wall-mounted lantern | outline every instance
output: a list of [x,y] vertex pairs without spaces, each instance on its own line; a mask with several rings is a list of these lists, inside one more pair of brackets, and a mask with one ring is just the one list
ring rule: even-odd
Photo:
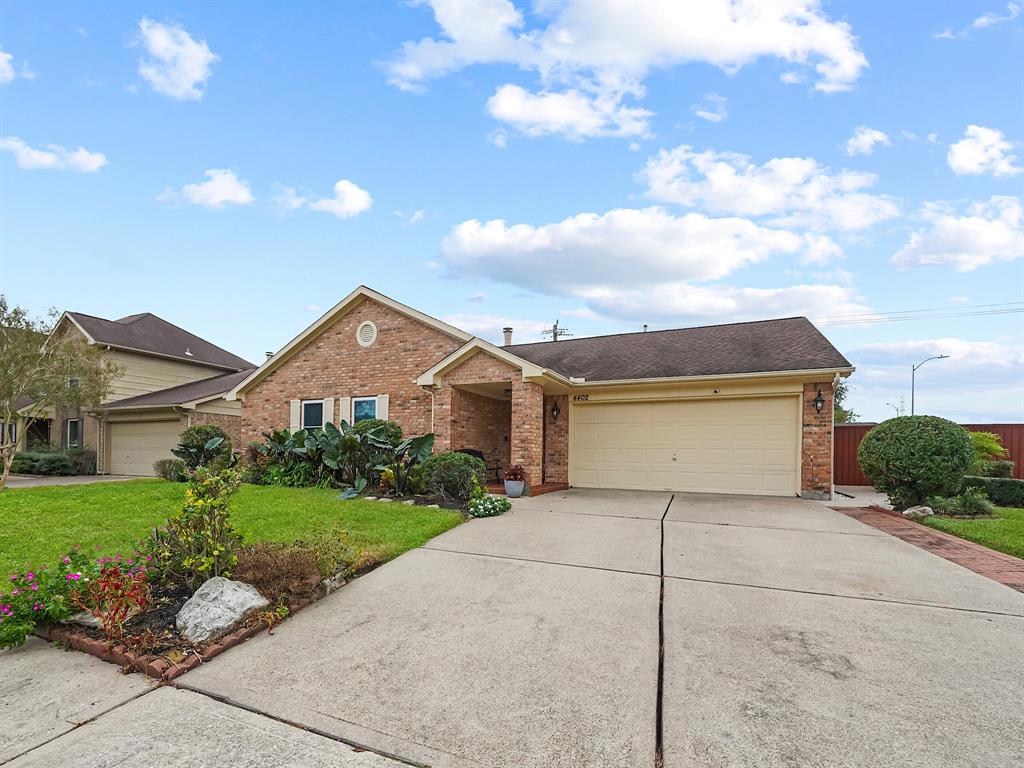
[[816,412],[821,413],[825,404],[825,400],[823,396],[822,391],[818,388],[817,394],[814,400],[812,401],[815,407]]
[[560,408],[559,408],[557,400],[555,400],[552,405],[551,409],[551,413],[553,421],[556,422],[560,413]]

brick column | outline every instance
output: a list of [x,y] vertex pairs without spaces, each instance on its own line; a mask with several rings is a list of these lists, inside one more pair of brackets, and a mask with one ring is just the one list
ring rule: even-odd
[[433,392],[433,431],[435,438],[433,453],[439,454],[452,450],[451,440],[452,426],[451,420],[452,412],[453,387],[445,382],[440,388]]
[[[568,483],[568,452],[569,402],[568,395],[550,395],[544,397],[544,418],[546,422],[546,427],[544,431],[544,455],[543,459],[544,477],[545,482],[560,483]],[[553,420],[551,414],[552,406],[557,403],[560,412],[557,421]]]
[[543,387],[533,382],[526,382],[520,378],[512,382],[511,464],[522,464],[525,473],[527,489],[542,482],[544,414],[544,396]]
[[[831,381],[804,384],[801,409],[802,419],[801,444],[801,474],[800,497],[830,501],[832,497],[833,487],[833,386]],[[815,408],[814,401],[820,389],[825,402],[820,414]]]

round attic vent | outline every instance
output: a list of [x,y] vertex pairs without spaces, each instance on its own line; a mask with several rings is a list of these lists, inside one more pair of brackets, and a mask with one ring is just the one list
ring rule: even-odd
[[358,327],[356,333],[356,337],[359,344],[365,348],[373,344],[377,337],[377,328],[373,322],[369,321],[363,321]]

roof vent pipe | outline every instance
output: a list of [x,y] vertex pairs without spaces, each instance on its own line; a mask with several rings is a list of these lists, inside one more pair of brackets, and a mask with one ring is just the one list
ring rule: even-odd
[[513,327],[505,327],[502,329],[504,337],[504,345],[508,346],[512,344]]
[[649,324],[645,323],[643,325],[643,332],[646,333],[648,329],[648,325]]

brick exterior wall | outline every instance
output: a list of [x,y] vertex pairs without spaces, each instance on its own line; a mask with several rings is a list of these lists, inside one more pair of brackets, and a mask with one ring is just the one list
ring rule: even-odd
[[[462,344],[459,340],[368,298],[345,314],[246,393],[241,416],[241,445],[260,439],[261,431],[288,428],[290,421],[289,404],[292,399],[309,399],[389,395],[389,418],[399,423],[407,436],[431,432],[431,395],[413,383],[416,377]],[[355,339],[356,329],[363,320],[371,320],[378,328],[378,337],[370,347],[361,347]],[[335,421],[349,416],[335,413]]]
[[488,464],[496,462],[502,467],[506,467],[510,462],[511,446],[510,440],[511,424],[511,400],[499,400],[465,390],[454,388],[452,394],[451,445],[453,449],[469,448],[482,451]]
[[[544,423],[543,483],[568,483],[569,451],[568,443],[569,427],[569,406],[568,395],[549,395],[544,397]],[[552,419],[551,408],[556,402],[560,411],[557,421]]]
[[[833,386],[831,380],[825,382],[804,383],[802,396],[801,473],[800,496],[807,498],[827,500],[832,498],[833,470]],[[813,402],[819,389],[826,403],[819,414],[816,410]]]
[[233,450],[238,451],[242,450],[247,443],[241,443],[241,416],[194,411],[192,413],[181,417],[183,429],[190,425],[209,424],[219,427],[226,433],[231,443]]

